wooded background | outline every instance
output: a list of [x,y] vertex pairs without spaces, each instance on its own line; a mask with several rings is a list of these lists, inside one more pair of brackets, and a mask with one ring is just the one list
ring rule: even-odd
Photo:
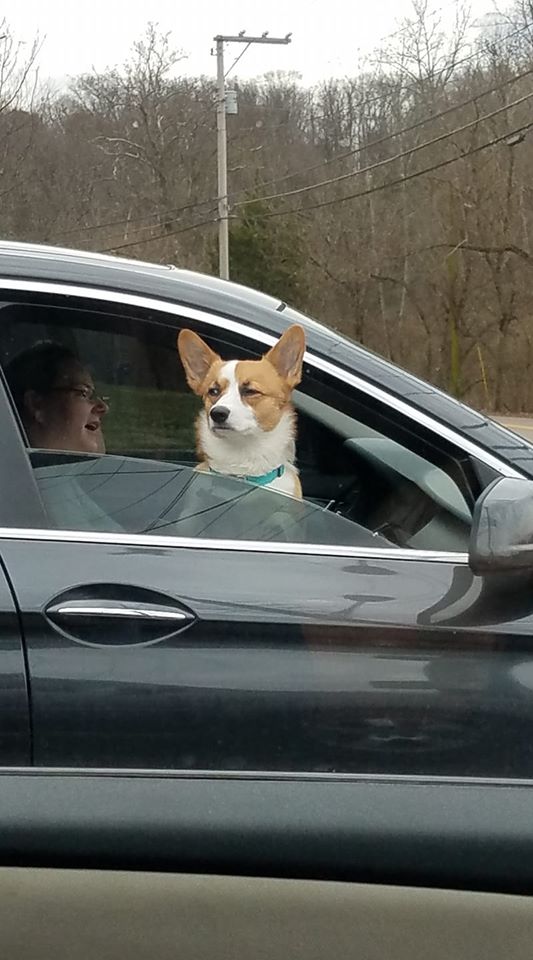
[[[423,0],[414,0],[412,13],[353,76],[305,88],[294,74],[271,74],[252,82],[228,81],[238,92],[239,115],[228,117],[228,168],[231,218],[230,257],[232,278],[280,297],[481,409],[532,413],[533,403],[533,122],[533,0],[519,0],[511,8],[476,25],[459,2],[452,27]],[[118,254],[217,273],[215,78],[186,76],[186,59],[156,25],[149,25],[122,68],[77,77],[61,92],[45,89],[38,79],[39,41],[29,53],[3,22],[0,47],[0,236]]]

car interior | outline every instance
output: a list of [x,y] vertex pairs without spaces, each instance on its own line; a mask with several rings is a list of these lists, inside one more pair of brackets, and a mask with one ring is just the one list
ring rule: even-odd
[[[473,506],[482,489],[495,475],[453,446],[366,395],[333,382],[318,370],[306,366],[301,387],[295,391],[294,401],[298,414],[297,460],[310,521],[292,519],[274,528],[264,526],[253,533],[245,517],[240,538],[299,540],[310,542],[360,543],[361,530],[371,534],[375,542],[411,549],[467,552]],[[200,405],[186,385],[175,349],[176,330],[166,319],[111,315],[102,308],[68,310],[49,305],[29,303],[5,303],[0,310],[0,358],[4,364],[21,349],[45,338],[70,345],[93,368],[97,381],[112,400],[105,426],[108,459],[113,455],[143,461],[194,469],[194,420]],[[227,332],[216,338],[205,337],[221,355],[257,356],[252,345]],[[243,518],[244,502],[255,511],[258,501],[264,501],[264,514],[270,514],[273,508],[266,490],[252,497],[239,480],[240,489],[220,491],[218,501],[236,498]],[[210,523],[207,533],[189,521],[180,513],[181,535],[226,537],[235,526],[236,509],[231,510],[232,524]],[[108,508],[100,502],[91,523],[85,514],[71,521],[56,516],[56,525],[79,526],[83,519],[90,529],[101,529]],[[37,478],[47,482],[51,460],[43,452],[32,455]],[[111,509],[110,529],[141,530],[130,525],[113,527],[116,517]],[[161,532],[177,533],[169,521]],[[209,505],[210,519],[215,518],[213,503]],[[115,466],[109,461],[106,472],[113,473]],[[196,482],[195,490],[207,482],[202,478]],[[139,462],[137,472],[148,472]],[[86,473],[85,463],[77,472]]]

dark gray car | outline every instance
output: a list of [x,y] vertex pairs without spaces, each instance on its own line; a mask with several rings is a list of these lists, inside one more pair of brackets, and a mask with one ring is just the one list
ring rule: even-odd
[[[1,475],[0,765],[474,775],[529,777],[533,775],[533,566],[530,552],[533,449],[528,443],[423,382],[267,296],[210,278],[168,268],[40,247],[0,244],[0,364],[43,338],[62,342],[83,357],[112,403],[105,425],[107,454],[95,456],[30,448],[5,383],[0,385]],[[176,334],[185,326],[197,331],[224,357],[258,357],[294,321],[305,326],[307,345],[303,381],[295,396],[299,424],[298,461],[305,499],[299,502],[231,478],[195,473],[194,404],[176,354]]]

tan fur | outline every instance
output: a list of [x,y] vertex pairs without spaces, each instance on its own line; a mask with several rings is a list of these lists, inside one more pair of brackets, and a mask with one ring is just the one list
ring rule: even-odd
[[294,480],[295,490],[294,496],[299,499],[302,499],[303,495],[303,493],[301,483],[299,476],[296,476]]
[[[293,411],[290,399],[293,389],[301,381],[305,336],[302,327],[295,325],[287,329],[275,345],[259,360],[241,360],[236,364],[235,373],[239,385],[242,402],[252,408],[257,422],[265,433],[272,431],[280,422],[283,415]],[[225,363],[194,331],[183,329],[177,339],[178,350],[189,386],[203,401],[206,415],[223,395],[229,383],[220,375]],[[197,452],[200,470],[208,470],[210,466],[200,439],[199,423],[197,423]],[[295,496],[302,498],[302,487],[296,475],[294,479]]]
[[301,381],[304,349],[305,349],[305,334],[303,328],[298,325],[293,325],[285,331],[277,342],[264,357],[275,368],[278,373],[286,381],[291,391]]
[[265,357],[258,361],[240,361],[236,368],[237,377],[243,386],[258,390],[258,394],[244,397],[244,401],[253,408],[259,422],[264,430],[272,430],[278,423],[283,412],[289,405],[291,390],[287,383],[282,379],[269,361]]

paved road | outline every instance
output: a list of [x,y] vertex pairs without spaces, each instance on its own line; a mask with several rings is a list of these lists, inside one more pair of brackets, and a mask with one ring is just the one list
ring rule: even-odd
[[505,426],[526,438],[529,442],[533,443],[533,418],[517,416],[510,416],[508,417],[501,417],[495,418]]

